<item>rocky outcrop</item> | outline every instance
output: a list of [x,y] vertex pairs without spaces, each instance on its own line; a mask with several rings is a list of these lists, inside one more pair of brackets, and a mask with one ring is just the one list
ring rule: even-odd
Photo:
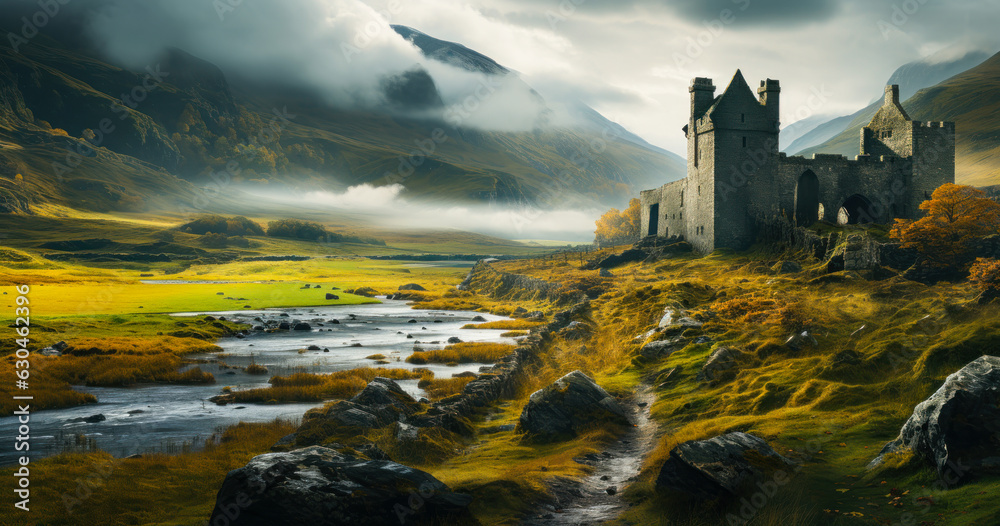
[[881,464],[888,454],[911,452],[934,465],[941,477],[947,480],[963,479],[971,474],[979,472],[1000,473],[1000,357],[983,355],[948,377],[940,388],[926,400],[916,406],[911,416],[903,426],[897,439],[887,444],[869,466],[873,468]]
[[551,385],[532,394],[519,418],[519,428],[536,438],[545,441],[571,437],[583,428],[598,423],[628,424],[629,420],[624,409],[611,395],[578,369],[564,376]]
[[706,440],[685,442],[675,447],[662,467],[656,481],[657,491],[677,492],[698,500],[731,499],[755,491],[758,484],[772,477],[780,486],[789,479],[794,463],[775,452],[762,438],[742,432],[733,432]]
[[675,352],[687,345],[689,341],[685,338],[679,337],[668,338],[663,340],[654,341],[646,344],[640,349],[640,356],[645,359],[650,360],[655,360],[668,357]]
[[587,298],[582,291],[566,291],[561,284],[553,283],[527,276],[499,271],[490,266],[490,260],[480,260],[473,268],[467,277],[459,287],[460,290],[468,290],[496,299],[530,301],[547,301],[560,305],[572,305],[583,301]]
[[738,358],[744,354],[740,351],[729,347],[720,347],[711,353],[707,361],[699,372],[696,378],[698,381],[709,382],[715,382],[721,380],[725,373],[736,367]]
[[364,459],[323,447],[314,446],[289,452],[269,453],[255,457],[245,466],[229,473],[218,493],[210,524],[228,524],[234,526],[269,526],[277,524],[306,524],[320,526],[350,524],[379,524],[476,523],[466,509],[473,497],[452,492],[446,485],[425,472],[390,461]]
[[405,284],[400,286],[397,290],[404,291],[426,291],[427,289],[420,285],[415,283]]
[[380,377],[372,379],[362,391],[350,399],[334,403],[321,408],[310,410],[304,415],[302,424],[296,432],[297,437],[294,443],[301,445],[309,445],[325,437],[316,434],[330,423],[340,426],[351,426],[363,428],[381,428],[402,420],[418,412],[422,406],[407,393],[393,380]]

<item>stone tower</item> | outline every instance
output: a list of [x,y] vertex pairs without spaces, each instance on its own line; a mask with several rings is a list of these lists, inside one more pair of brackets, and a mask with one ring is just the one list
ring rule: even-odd
[[711,78],[694,78],[689,86],[690,114],[683,131],[687,140],[687,177],[640,193],[643,235],[684,238],[701,254],[719,248],[744,249],[757,239],[759,226],[781,220],[792,226],[809,226],[819,220],[843,224],[873,222],[888,223],[897,218],[919,218],[919,205],[940,185],[955,181],[955,128],[952,122],[913,122],[900,104],[898,86],[886,86],[884,104],[861,133],[860,154],[854,160],[836,154],[815,154],[811,159],[779,153],[780,82],[768,78],[760,82],[755,95],[738,69],[724,92],[717,96]]

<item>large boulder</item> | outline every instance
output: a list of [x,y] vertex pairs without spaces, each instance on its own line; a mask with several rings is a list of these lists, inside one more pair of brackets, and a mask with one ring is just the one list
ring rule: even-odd
[[629,424],[629,420],[624,409],[612,396],[578,369],[564,376],[551,385],[533,393],[520,416],[519,423],[520,429],[541,440],[556,440],[575,436],[577,431],[587,426],[602,422],[622,424]]
[[760,437],[741,432],[733,432],[706,440],[685,442],[675,447],[662,467],[656,482],[657,491],[679,492],[697,500],[730,499],[756,491],[756,485],[770,479],[781,486],[789,480],[794,463],[776,452]]
[[302,423],[296,432],[298,445],[307,445],[321,442],[332,429],[341,426],[352,426],[362,428],[383,428],[397,422],[405,420],[419,411],[423,406],[406,392],[393,380],[381,377],[377,377],[370,381],[362,391],[350,399],[329,404],[321,408],[312,409],[304,415]]
[[916,406],[911,416],[903,426],[897,439],[887,444],[869,466],[873,468],[881,464],[886,455],[894,453],[911,453],[934,464],[940,476],[948,480],[958,480],[977,472],[1000,473],[1000,356],[981,356],[958,371],[948,376],[942,386],[926,400]]
[[400,286],[397,290],[404,291],[426,291],[426,289],[420,285],[415,283],[405,284]]
[[289,452],[269,453],[255,457],[244,467],[231,471],[223,482],[209,523],[237,526],[268,526],[282,524],[306,524],[320,526],[350,524],[375,524],[468,523],[474,521],[467,511],[472,496],[455,493],[428,473],[390,461],[365,459],[324,447],[314,446]]

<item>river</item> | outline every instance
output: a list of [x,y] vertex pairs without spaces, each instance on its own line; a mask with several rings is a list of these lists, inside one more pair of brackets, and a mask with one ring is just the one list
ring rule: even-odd
[[[506,331],[485,329],[467,330],[460,329],[478,315],[490,322],[507,318],[478,312],[413,310],[403,301],[383,300],[382,304],[275,309],[251,311],[177,313],[178,318],[209,315],[257,325],[255,318],[285,321],[300,320],[313,326],[309,331],[254,332],[244,338],[225,338],[217,341],[224,353],[188,355],[191,359],[218,360],[229,366],[243,367],[253,362],[269,368],[266,375],[248,375],[241,370],[213,362],[196,365],[215,375],[216,383],[205,385],[154,384],[122,388],[78,386],[77,390],[94,394],[99,403],[69,408],[38,411],[31,414],[31,451],[33,460],[67,450],[72,443],[95,444],[100,449],[120,457],[139,453],[160,452],[172,453],[199,446],[217,430],[241,422],[264,422],[280,418],[298,420],[308,409],[323,404],[307,403],[264,405],[251,404],[219,406],[207,400],[229,385],[235,390],[266,386],[270,376],[302,371],[324,373],[376,364],[366,356],[385,354],[391,363],[383,367],[430,368],[439,379],[465,371],[476,371],[487,363],[453,366],[434,364],[418,366],[405,363],[415,344],[426,350],[441,349],[453,335],[467,341],[514,343],[512,339],[499,336]],[[0,435],[6,443],[13,443],[17,424],[13,416],[0,419]],[[7,447],[0,452],[0,465],[11,465],[21,453]],[[402,387],[416,397],[423,396],[415,380],[399,381]],[[91,423],[72,421],[100,414],[107,420]],[[301,352],[313,345],[321,349]]]

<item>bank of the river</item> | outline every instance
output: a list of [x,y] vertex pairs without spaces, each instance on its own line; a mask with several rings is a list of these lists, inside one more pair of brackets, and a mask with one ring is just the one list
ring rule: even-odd
[[[36,458],[57,453],[77,444],[91,444],[118,457],[157,451],[174,452],[203,445],[205,439],[221,428],[241,422],[267,422],[278,418],[294,420],[319,403],[216,405],[208,400],[227,386],[234,390],[266,387],[271,376],[301,372],[324,373],[368,366],[403,368],[426,367],[441,379],[465,371],[475,371],[484,364],[449,366],[441,364],[413,365],[405,361],[416,344],[426,350],[442,349],[449,338],[458,337],[465,341],[512,342],[501,335],[503,330],[484,329],[480,330],[460,329],[478,316],[490,322],[506,318],[477,312],[414,310],[402,301],[385,300],[378,304],[203,313],[193,312],[175,314],[179,320],[209,315],[254,326],[268,320],[297,320],[310,324],[311,330],[267,332],[251,332],[247,337],[227,337],[215,342],[224,352],[189,355],[185,358],[200,362],[184,368],[198,367],[216,377],[216,383],[188,385],[161,384],[126,387],[79,387],[75,389],[95,395],[99,403],[68,408],[40,411],[32,415],[32,448]],[[15,430],[12,417],[0,419],[3,429],[2,438],[12,442]],[[267,368],[267,374],[251,375],[242,370],[252,362]],[[416,396],[423,396],[415,380],[404,380],[399,383]],[[0,451],[0,462],[6,465],[18,458],[13,449]],[[390,363],[378,365],[367,356],[383,354]]]

